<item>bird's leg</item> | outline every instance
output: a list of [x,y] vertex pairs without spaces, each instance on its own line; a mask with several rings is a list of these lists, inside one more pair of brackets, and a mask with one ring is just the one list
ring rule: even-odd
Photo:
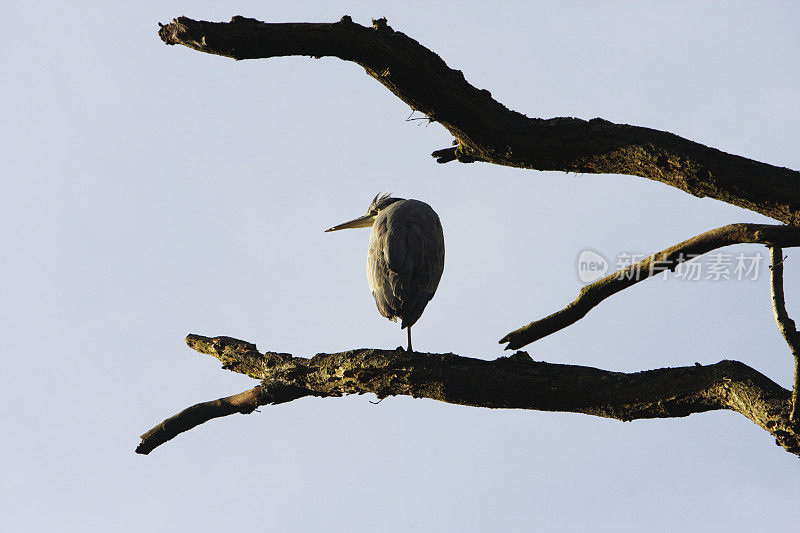
[[413,352],[412,344],[411,339],[411,329],[410,325],[407,329],[408,345],[407,351],[410,353],[411,352]]

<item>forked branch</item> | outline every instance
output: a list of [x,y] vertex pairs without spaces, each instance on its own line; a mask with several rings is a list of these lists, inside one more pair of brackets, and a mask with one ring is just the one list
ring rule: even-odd
[[747,243],[759,243],[787,247],[800,246],[800,228],[791,226],[756,224],[733,224],[709,231],[665,249],[612,274],[585,286],[574,301],[565,308],[542,319],[533,322],[506,335],[499,342],[508,344],[506,349],[517,349],[574,324],[605,299],[639,282],[669,270],[673,272],[678,265],[715,249],[734,244]]
[[741,362],[725,360],[715,364],[652,370],[630,374],[580,366],[535,362],[524,351],[489,361],[448,354],[429,354],[367,349],[304,358],[271,352],[259,353],[254,344],[227,337],[211,338],[189,334],[186,342],[195,350],[219,358],[226,368],[262,380],[261,386],[231,397],[191,407],[165,421],[143,435],[137,453],[146,453],[182,432],[213,418],[229,414],[252,412],[256,406],[284,402],[305,396],[335,397],[350,394],[372,393],[380,398],[403,395],[475,407],[526,409],[580,413],[628,421],[638,419],[679,417],[712,410],[732,410],[742,414],[773,435],[777,443],[791,453],[800,455],[800,440],[789,423],[790,393],[763,375]]
[[489,91],[476,88],[467,82],[461,71],[452,69],[436,54],[413,39],[389,27],[385,19],[375,20],[371,28],[354,23],[347,15],[335,23],[268,23],[237,16],[228,23],[204,22],[181,17],[159,28],[159,35],[166,44],[180,44],[202,52],[240,59],[303,55],[318,57],[330,56],[357,63],[370,75],[415,110],[440,123],[455,137],[456,146],[433,152],[439,162],[457,161],[466,162],[481,161],[508,166],[589,174],[613,173],[639,176],[668,184],[696,196],[706,196],[757,212],[789,224],[800,225],[800,173],[722,152],[667,132],[611,122],[598,118],[587,121],[574,118],[537,119],[510,110],[492,98]]

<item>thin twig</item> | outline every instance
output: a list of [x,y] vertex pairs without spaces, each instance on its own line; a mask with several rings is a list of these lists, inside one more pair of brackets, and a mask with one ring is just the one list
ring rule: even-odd
[[783,263],[785,259],[781,246],[770,246],[770,283],[773,314],[779,330],[789,346],[794,359],[795,366],[792,396],[792,407],[790,417],[791,422],[796,425],[800,422],[800,335],[796,328],[795,322],[790,318],[786,309],[783,282]]

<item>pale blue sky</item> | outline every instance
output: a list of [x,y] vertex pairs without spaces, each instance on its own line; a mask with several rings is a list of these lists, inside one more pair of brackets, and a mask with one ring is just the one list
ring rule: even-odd
[[[738,413],[715,412],[674,420],[624,423],[579,415],[468,408],[406,398],[307,399],[205,424],[143,457],[133,454],[140,433],[189,404],[239,392],[255,383],[184,347],[186,333],[235,336],[269,349],[303,355],[361,347],[394,347],[404,343],[405,333],[377,313],[364,273],[368,230],[323,234],[324,228],[361,214],[378,191],[424,200],[438,211],[446,233],[447,263],[439,291],[414,330],[414,348],[491,359],[503,354],[497,340],[509,331],[572,301],[580,287],[575,262],[581,250],[650,252],[726,223],[768,220],[761,216],[638,178],[537,172],[486,165],[437,165],[428,154],[452,142],[441,126],[405,121],[410,109],[353,64],[331,59],[292,58],[238,62],[160,43],[156,25],[179,15],[218,21],[239,14],[269,21],[335,21],[347,13],[362,25],[379,16],[428,47],[501,102],[530,116],[596,118],[663,129],[732,153],[800,169],[800,39],[796,26],[800,11],[794,2],[558,2],[465,3],[391,2],[159,2],[6,3],[0,24],[5,38],[0,167],[4,189],[0,198],[3,356],[0,456],[0,529],[7,531],[216,531],[263,527],[289,531],[528,530],[663,531],[786,530],[800,519],[800,463]],[[792,360],[771,318],[768,285],[760,281],[699,282],[650,280],[608,300],[584,320],[527,348],[534,359],[629,371],[738,358],[789,387]],[[792,251],[785,281],[790,312],[800,320],[800,255]],[[740,246],[730,252],[765,253],[763,246]]]

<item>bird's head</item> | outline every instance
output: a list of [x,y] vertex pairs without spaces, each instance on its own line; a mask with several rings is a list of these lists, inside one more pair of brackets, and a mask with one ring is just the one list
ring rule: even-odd
[[404,200],[400,198],[391,197],[391,192],[383,195],[377,194],[372,201],[365,215],[330,228],[324,231],[328,232],[336,231],[344,229],[371,227],[381,210],[396,202]]

